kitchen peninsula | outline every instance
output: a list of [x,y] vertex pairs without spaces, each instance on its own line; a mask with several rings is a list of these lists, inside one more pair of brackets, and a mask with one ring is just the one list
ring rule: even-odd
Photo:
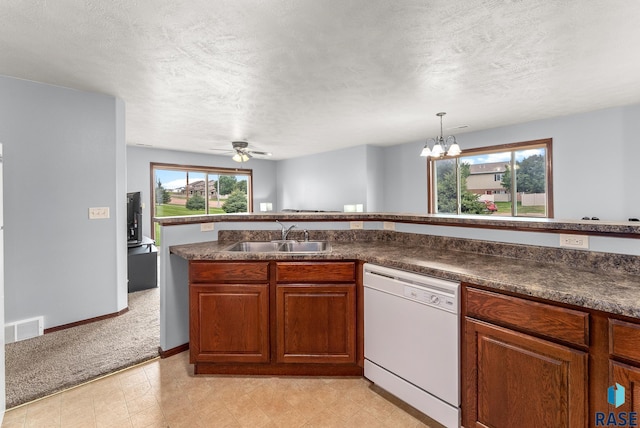
[[[527,245],[432,235],[421,231],[414,233],[383,230],[383,222],[425,226],[443,226],[491,230],[575,234],[624,238],[640,245],[640,225],[633,222],[598,222],[541,220],[503,217],[452,216],[382,213],[272,213],[268,214],[235,214],[215,216],[156,218],[166,230],[172,226],[197,225],[210,222],[226,225],[229,230],[219,230],[217,239],[172,246],[169,252],[186,260],[230,260],[265,259],[273,256],[259,253],[228,252],[223,250],[234,242],[245,240],[262,240],[277,239],[277,228],[271,225],[276,220],[294,223],[311,222],[315,227],[343,225],[339,230],[310,230],[312,239],[328,239],[332,244],[332,250],[329,254],[291,255],[280,256],[299,260],[310,259],[351,260],[356,259],[429,275],[466,282],[554,301],[640,318],[640,256]],[[373,228],[365,230],[343,230],[352,221],[371,222]],[[302,224],[292,232],[291,237],[301,239]]]
[[[302,240],[301,229],[309,229],[310,239],[325,239],[331,242],[332,251],[326,254],[294,255],[277,255],[279,261],[314,262],[364,261],[436,277],[461,281],[463,285],[463,340],[463,415],[468,426],[483,417],[472,403],[484,403],[490,414],[503,404],[477,395],[481,390],[473,374],[495,367],[496,361],[477,360],[477,350],[499,337],[508,349],[531,345],[527,353],[540,352],[542,363],[550,358],[549,349],[560,351],[550,354],[558,360],[551,366],[563,368],[559,374],[543,364],[537,376],[552,375],[559,379],[558,394],[579,391],[584,403],[558,400],[569,407],[559,408],[557,414],[564,420],[589,422],[595,410],[607,410],[606,397],[601,393],[613,379],[622,384],[630,384],[639,377],[640,356],[625,348],[627,341],[640,338],[640,259],[637,255],[577,250],[513,243],[431,234],[447,227],[472,236],[477,230],[519,233],[523,235],[570,233],[617,239],[637,246],[640,228],[630,223],[589,223],[540,220],[460,218],[393,214],[282,214],[203,217],[200,222],[214,221],[217,230],[216,241],[197,234],[199,223],[191,224],[193,242],[166,247],[167,259],[171,253],[168,273],[173,281],[165,292],[184,298],[188,292],[188,261],[228,262],[273,260],[273,255],[224,251],[236,241],[277,239],[278,230],[269,224],[276,219],[299,224],[290,237]],[[186,226],[183,219],[162,219],[164,237],[177,238],[171,231]],[[351,221],[365,221],[365,230],[348,230]],[[385,230],[385,222],[395,222],[396,231]],[[509,313],[529,321],[519,324]],[[485,365],[476,367],[474,361]]]

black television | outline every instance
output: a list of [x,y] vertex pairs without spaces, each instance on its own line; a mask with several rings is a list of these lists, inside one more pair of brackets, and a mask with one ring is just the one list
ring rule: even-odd
[[141,192],[129,192],[127,195],[127,225],[128,247],[133,247],[141,245],[142,241],[142,209]]

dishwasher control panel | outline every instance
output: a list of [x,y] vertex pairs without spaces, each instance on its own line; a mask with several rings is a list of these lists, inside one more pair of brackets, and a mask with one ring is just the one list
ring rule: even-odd
[[454,310],[456,309],[454,296],[441,293],[432,290],[404,285],[404,295],[405,297],[416,301],[434,306],[442,307],[443,309]]
[[364,286],[370,288],[377,289],[385,293],[394,295],[426,305],[454,313],[459,313],[458,291],[460,286],[459,282],[441,279],[369,264],[365,264],[364,271]]

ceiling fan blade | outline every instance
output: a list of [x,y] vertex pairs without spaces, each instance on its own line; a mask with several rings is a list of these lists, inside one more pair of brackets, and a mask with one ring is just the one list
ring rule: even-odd
[[248,153],[250,153],[254,155],[265,156],[270,156],[273,155],[269,152],[258,151],[252,150],[248,150]]

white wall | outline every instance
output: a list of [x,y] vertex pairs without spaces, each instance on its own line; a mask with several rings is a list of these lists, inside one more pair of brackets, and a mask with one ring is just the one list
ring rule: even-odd
[[[127,286],[125,230],[126,212],[126,154],[124,148],[124,103],[113,97],[0,76],[0,139],[4,147],[4,175],[5,285],[6,321],[10,322],[42,315],[48,328],[116,312],[126,307]],[[88,207],[109,207],[111,218],[102,220],[88,220]]]
[[[553,166],[555,219],[579,219],[585,216],[597,217],[602,220],[623,221],[631,217],[640,217],[640,194],[635,190],[640,179],[640,169],[637,165],[640,158],[639,138],[640,134],[640,106],[635,105],[537,121],[487,130],[456,135],[462,149],[488,146],[547,138],[553,138]],[[426,162],[418,154],[423,145],[423,141],[386,148],[386,165],[385,211],[426,213]]]
[[232,160],[230,156],[223,156],[168,150],[131,146],[127,146],[127,192],[142,191],[142,200],[145,206],[143,210],[143,232],[144,236],[150,236],[151,222],[150,204],[151,180],[150,163],[169,163],[181,165],[248,169],[252,169],[253,185],[254,211],[259,211],[259,202],[272,202],[276,211],[276,162],[269,160],[252,159],[246,163],[238,163]]

